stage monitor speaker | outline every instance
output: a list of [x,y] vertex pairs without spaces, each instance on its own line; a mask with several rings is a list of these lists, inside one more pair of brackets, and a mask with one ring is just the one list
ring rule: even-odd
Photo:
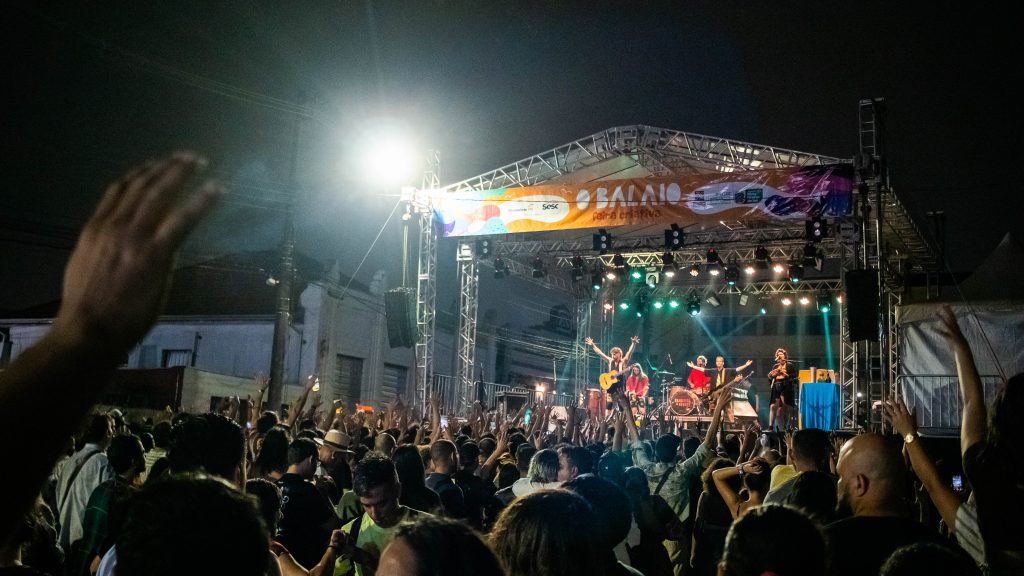
[[385,295],[385,312],[389,343],[391,348],[404,347],[414,346],[416,337],[415,316],[412,293],[409,289],[399,288],[388,291]]
[[878,273],[877,269],[847,271],[845,278],[845,301],[851,341],[860,341],[865,340],[877,342],[879,337],[879,310]]
[[503,405],[505,414],[514,414],[520,410],[527,402],[528,397],[527,393],[522,393],[503,391],[496,394],[496,402]]

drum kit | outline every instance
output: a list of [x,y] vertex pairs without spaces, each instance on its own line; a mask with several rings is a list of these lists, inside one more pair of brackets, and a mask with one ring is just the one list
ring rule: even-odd
[[[661,379],[661,402],[659,406],[648,409],[640,404],[634,407],[634,414],[641,418],[648,411],[653,417],[664,418],[695,416],[709,416],[714,409],[716,398],[714,394],[699,395],[693,391],[685,380],[675,376],[673,372],[659,371],[651,375]],[[592,413],[603,419],[612,402],[611,396],[601,389],[586,389],[585,407]],[[737,416],[756,416],[751,407],[745,389],[735,389],[732,393],[733,408]]]

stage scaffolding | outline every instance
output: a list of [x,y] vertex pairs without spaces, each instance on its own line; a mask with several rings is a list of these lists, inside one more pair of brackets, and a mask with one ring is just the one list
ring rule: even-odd
[[[748,294],[843,292],[845,271],[866,267],[880,268],[879,343],[850,342],[846,298],[840,307],[841,344],[839,374],[842,397],[842,429],[854,430],[867,409],[874,429],[881,425],[869,403],[893,394],[898,368],[898,346],[894,317],[908,272],[932,272],[938,264],[933,250],[888,185],[881,142],[882,100],[861,101],[859,157],[850,160],[641,125],[611,128],[438,190],[424,181],[424,188],[440,193],[530,185],[571,180],[573,173],[582,172],[588,181],[609,178],[613,173],[601,173],[602,164],[614,164],[614,174],[637,169],[652,177],[673,174],[727,172],[853,162],[858,169],[860,185],[854,194],[854,213],[831,221],[832,234],[814,246],[825,260],[839,263],[812,278],[796,283],[783,280],[745,281],[742,287],[723,284],[712,289],[719,294],[740,292]],[[512,274],[575,297],[576,337],[571,363],[575,370],[571,392],[578,394],[586,387],[591,355],[582,340],[589,332],[595,302],[588,281],[572,282],[567,272],[575,256],[583,259],[588,270],[611,264],[612,253],[601,255],[593,251],[589,230],[575,230],[571,236],[557,233],[492,235],[494,256],[501,257]],[[684,245],[672,253],[680,275],[693,263],[703,264],[707,249],[714,246],[722,261],[752,262],[757,247],[767,248],[773,261],[799,260],[807,241],[803,219],[796,222],[724,221],[712,229],[685,232]],[[479,264],[493,266],[493,260],[482,260],[473,252],[475,238],[461,241],[457,253],[460,287],[456,377],[461,411],[468,408],[474,372]],[[420,262],[417,292],[417,391],[422,399],[431,380],[437,237],[429,222],[431,206],[420,205]],[[662,231],[647,227],[634,230],[613,229],[614,253],[621,253],[631,267],[660,269],[664,252]],[[710,287],[684,283],[659,290],[659,295],[678,297],[707,293]],[[532,278],[530,261],[539,254],[555,267],[543,278]]]

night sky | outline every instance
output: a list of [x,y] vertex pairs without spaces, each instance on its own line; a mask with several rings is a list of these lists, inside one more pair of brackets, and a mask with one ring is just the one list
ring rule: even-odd
[[[298,249],[322,260],[339,258],[350,272],[363,256],[397,200],[397,190],[364,180],[356,167],[370,135],[382,124],[404,126],[422,146],[442,150],[441,184],[452,183],[616,125],[644,124],[847,158],[857,153],[857,103],[866,96],[887,98],[889,159],[894,188],[925,229],[927,210],[946,210],[953,271],[971,271],[1008,231],[1021,232],[1015,135],[1020,123],[1011,100],[1020,75],[1018,28],[1008,13],[924,10],[899,3],[743,2],[606,3],[602,2],[176,2],[26,2],[4,3],[3,192],[0,205],[0,309],[12,310],[56,298],[68,249],[106,184],[134,164],[182,146],[201,151],[213,161],[212,171],[233,187],[222,210],[184,249],[182,260],[193,262],[240,250],[272,249],[280,242],[296,110],[309,111],[298,140]],[[394,271],[400,235],[397,222],[389,226],[359,277],[365,279],[386,260]]]

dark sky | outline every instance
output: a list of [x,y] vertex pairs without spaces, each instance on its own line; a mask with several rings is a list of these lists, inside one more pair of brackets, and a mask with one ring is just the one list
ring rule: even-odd
[[[350,271],[361,259],[395,203],[395,191],[357,178],[351,166],[367,144],[366,129],[380,120],[407,126],[421,144],[442,150],[442,184],[454,182],[615,125],[645,124],[848,158],[857,152],[857,102],[866,96],[887,98],[889,156],[893,185],[921,223],[926,210],[946,210],[953,270],[971,270],[1007,231],[1021,231],[1016,177],[1018,116],[1010,101],[1021,74],[1015,19],[989,7],[985,13],[918,9],[898,3],[744,2],[432,2],[17,2],[4,5],[3,191],[0,204],[0,309],[14,309],[56,297],[66,250],[106,184],[135,163],[182,146],[198,150],[213,159],[215,173],[232,184],[232,194],[215,220],[200,230],[182,256],[191,261],[242,249],[272,249],[281,238],[282,201],[287,195],[295,104],[301,96],[312,113],[299,138],[299,249],[321,259],[340,258]],[[360,277],[398,255],[398,226],[387,229]]]

